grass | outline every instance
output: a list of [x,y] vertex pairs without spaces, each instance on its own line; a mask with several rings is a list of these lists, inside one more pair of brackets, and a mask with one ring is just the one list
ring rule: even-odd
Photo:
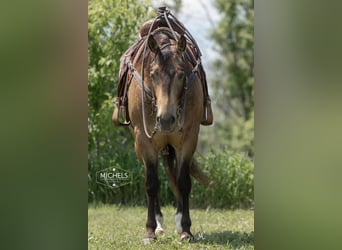
[[167,249],[254,249],[254,212],[251,210],[234,210],[212,209],[203,210],[195,209],[190,209],[190,214],[192,221],[192,232],[195,238],[195,242],[191,243],[180,243],[179,239],[179,235],[174,232],[175,228],[174,217],[175,209],[170,206],[161,208],[164,215],[164,235],[158,237],[158,240],[147,246],[142,245],[142,239],[145,232],[145,226],[147,211],[146,207],[127,207],[112,205],[102,205],[97,207],[91,206],[88,209],[88,249]]

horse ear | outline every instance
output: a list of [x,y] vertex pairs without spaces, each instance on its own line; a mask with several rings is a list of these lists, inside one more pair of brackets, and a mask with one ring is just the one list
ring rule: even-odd
[[148,45],[150,49],[153,53],[157,53],[157,52],[159,48],[157,43],[153,36],[154,35],[150,35],[148,38]]
[[184,35],[183,35],[179,38],[177,48],[178,46],[178,51],[183,52],[185,51],[186,47],[186,37],[185,39]]

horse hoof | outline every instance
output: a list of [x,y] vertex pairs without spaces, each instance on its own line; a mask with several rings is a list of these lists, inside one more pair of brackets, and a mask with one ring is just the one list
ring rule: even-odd
[[143,238],[143,244],[145,245],[149,245],[150,244],[154,241],[156,240],[152,238]]
[[181,235],[180,241],[183,242],[187,241],[190,242],[194,241],[194,238],[192,234],[187,232],[183,232]]
[[164,234],[164,230],[161,228],[158,229],[158,227],[155,231],[155,234],[159,236]]
[[146,234],[143,239],[143,244],[146,245],[150,244],[151,243],[157,239],[155,234],[153,233],[149,233],[150,232],[146,233]]

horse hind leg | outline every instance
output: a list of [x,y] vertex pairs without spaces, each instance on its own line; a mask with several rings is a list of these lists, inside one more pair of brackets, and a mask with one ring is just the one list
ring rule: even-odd
[[170,181],[172,191],[174,194],[178,202],[179,198],[179,192],[176,181],[177,172],[175,164],[175,158],[176,160],[175,152],[174,148],[172,146],[168,145],[162,152],[162,156],[163,162],[165,169],[167,175]]
[[172,191],[176,199],[177,207],[176,215],[175,216],[176,232],[178,233],[182,233],[181,218],[182,220],[182,202],[180,193],[177,184],[177,178],[176,159],[175,151],[173,147],[169,145],[162,151],[162,157],[166,173],[170,181]]

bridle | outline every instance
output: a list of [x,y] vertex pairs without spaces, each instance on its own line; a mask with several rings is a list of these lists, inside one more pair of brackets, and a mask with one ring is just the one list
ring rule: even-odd
[[[145,38],[143,51],[142,58],[141,73],[138,72],[129,58],[126,56],[124,61],[127,65],[133,76],[141,89],[141,101],[142,109],[143,125],[145,134],[150,140],[158,130],[158,123],[156,122],[155,126],[151,132],[147,131],[146,119],[145,110],[145,94],[151,98],[152,104],[152,114],[157,110],[156,101],[155,95],[153,89],[152,90],[145,85],[144,78],[144,71],[146,55],[147,44],[147,40],[150,35],[153,35],[159,32],[171,32],[174,40],[178,43],[178,37],[168,19],[168,15],[174,18],[174,16],[168,11],[160,12],[159,15],[153,21]],[[201,63],[200,56],[196,62],[196,63],[191,72],[187,77],[184,85],[181,98],[177,110],[177,116],[180,117],[180,121],[178,118],[178,123],[179,131],[182,132],[183,130],[185,118],[185,111],[186,99],[188,90],[192,87],[195,77],[198,72],[198,68]],[[167,23],[168,27],[160,27],[152,32],[152,29],[155,21],[162,17],[164,17]],[[185,31],[185,35],[192,38],[191,34],[183,27],[182,27]],[[159,49],[161,50],[168,46],[171,46],[171,44],[165,44]],[[199,57],[201,54],[199,51]]]

